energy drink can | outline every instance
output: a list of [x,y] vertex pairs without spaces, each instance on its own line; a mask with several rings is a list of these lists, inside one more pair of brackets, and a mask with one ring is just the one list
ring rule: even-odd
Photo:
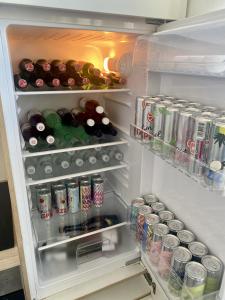
[[170,234],[174,235],[178,235],[177,234],[181,229],[182,231],[184,227],[184,223],[182,221],[175,219],[168,221],[168,224],[167,224],[169,228],[170,232]]
[[93,203],[95,207],[101,207],[103,205],[104,199],[104,180],[101,178],[94,178],[92,182],[92,197]]
[[142,132],[143,126],[143,112],[145,104],[145,97],[137,97],[136,100],[135,121],[135,125],[139,128],[135,128],[135,132],[134,134],[137,139],[142,139],[143,131]]
[[152,205],[151,205],[153,213],[158,214],[160,213],[158,212],[165,210],[165,205],[163,203],[159,202],[154,202],[156,203],[152,203]]
[[39,211],[41,215],[41,218],[45,220],[49,220],[52,216],[52,199],[50,190],[46,188],[43,188],[39,190],[37,196],[37,200]]
[[159,215],[161,222],[162,223],[167,225],[169,221],[174,219],[175,216],[173,215],[175,214],[167,210],[163,210],[159,212]]
[[67,195],[65,186],[61,186],[63,187],[58,187],[54,189],[54,197],[56,205],[56,210],[58,215],[64,215],[68,212],[67,199]]
[[215,112],[219,109],[218,108],[211,106],[205,106],[201,107],[201,108],[203,112]]
[[143,228],[142,246],[143,251],[147,251],[147,253],[150,249],[151,242],[152,240],[153,232],[153,228],[155,224],[159,223],[160,220],[158,215],[154,214],[148,214],[145,216],[145,220]]
[[155,104],[156,102],[152,100],[148,99],[146,99],[145,101],[144,99],[143,117],[143,130],[147,132],[146,136],[143,132],[143,140],[144,142],[148,142],[151,138],[153,136],[154,120],[154,116]]
[[180,241],[180,245],[184,247],[188,248],[189,244],[195,240],[195,236],[194,235],[191,231],[185,230],[181,230],[177,232],[177,237],[178,237]]
[[150,261],[155,265],[157,265],[159,261],[160,254],[162,246],[162,242],[163,236],[167,235],[169,232],[168,226],[164,224],[155,224],[153,228],[153,235],[151,243],[148,245],[149,251],[148,249],[149,257]]
[[70,213],[75,213],[79,211],[80,210],[79,195],[79,185],[78,183],[74,181],[75,182],[69,182],[67,185],[67,193],[68,209]]
[[200,298],[204,293],[205,285],[206,282],[207,272],[205,268],[202,264],[195,262],[190,261],[186,264],[185,268],[184,283],[182,289],[181,298],[189,300],[194,299]]
[[143,198],[137,198],[133,200],[132,201],[131,206],[130,217],[131,229],[137,230],[136,229],[137,220],[138,212],[139,208],[145,204],[145,202]]
[[81,210],[87,212],[91,207],[92,198],[91,191],[91,184],[89,180],[85,178],[80,181],[80,202]]
[[189,100],[182,99],[178,99],[174,102],[177,104],[181,104],[185,106],[188,106],[189,102]]
[[183,282],[185,271],[185,267],[187,263],[191,260],[192,256],[191,252],[186,248],[179,246],[174,251],[171,262],[171,269],[169,277],[168,286],[170,291],[174,296],[178,297],[182,294],[181,293]]
[[145,217],[147,214],[151,214],[152,212],[152,208],[146,205],[142,205],[138,210],[137,220],[136,227],[136,236],[137,240],[141,242],[142,241],[144,229]]
[[208,250],[207,246],[200,242],[195,241],[191,243],[188,246],[188,248],[192,254],[192,259],[197,262],[201,262],[202,257],[208,254]]
[[145,202],[145,204],[150,206],[154,203],[158,202],[160,200],[155,196],[157,195],[151,194],[147,194],[143,196],[143,198]]
[[154,117],[154,127],[153,132],[154,138],[151,146],[154,151],[161,153],[162,146],[163,142],[164,124],[165,122],[166,106],[160,102],[155,104]]

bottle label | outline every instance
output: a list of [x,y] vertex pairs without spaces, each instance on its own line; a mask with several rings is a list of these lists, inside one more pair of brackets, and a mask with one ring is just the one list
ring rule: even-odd
[[26,88],[27,86],[27,81],[24,79],[19,79],[18,84],[19,87],[22,88]]
[[44,81],[40,78],[39,78],[35,81],[35,85],[38,87],[43,87],[44,83]]
[[34,65],[31,63],[26,63],[24,67],[25,67],[25,70],[29,72],[33,72],[34,70]]
[[52,85],[55,87],[59,87],[60,85],[60,80],[56,78],[55,77],[52,81]]

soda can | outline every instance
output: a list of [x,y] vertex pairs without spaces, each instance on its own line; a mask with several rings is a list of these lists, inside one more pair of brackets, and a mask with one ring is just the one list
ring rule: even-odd
[[145,216],[152,213],[152,208],[146,205],[142,205],[138,210],[136,226],[136,236],[137,240],[141,242],[143,237],[143,233],[145,220]]
[[181,299],[197,299],[203,296],[204,292],[207,274],[207,272],[205,268],[202,264],[195,262],[191,261],[186,264],[185,268],[184,283],[182,289],[181,295]]
[[206,117],[208,117],[214,120],[214,119],[219,118],[220,115],[219,114],[215,112],[203,111],[201,114],[201,116]]
[[165,117],[165,121],[163,137],[163,142],[164,140],[163,146],[163,150],[162,148],[163,155],[166,159],[173,160],[175,154],[175,150],[177,134],[178,125],[179,117],[179,109],[172,106],[171,107],[167,107]]
[[70,213],[75,213],[79,211],[80,210],[79,205],[79,184],[76,182],[69,182],[67,185],[67,193],[68,209]]
[[160,200],[155,196],[157,195],[151,194],[147,194],[143,196],[143,198],[145,202],[145,204],[150,206],[154,203],[158,202]]
[[207,272],[206,284],[205,287],[204,294],[207,294],[215,292],[218,290],[219,290],[221,282],[223,271],[223,263],[216,257],[212,255],[207,255],[203,257],[201,261],[202,265],[206,268]]
[[54,207],[57,209],[57,207],[55,195],[55,190],[58,188],[65,188],[65,184],[61,181],[56,181],[58,182],[55,182],[51,185],[52,197]]
[[58,187],[54,189],[54,195],[56,206],[56,211],[58,215],[65,215],[68,211],[67,200],[67,196],[66,187],[63,185],[62,187]]
[[201,107],[202,111],[205,112],[212,112],[213,113],[217,111],[218,109],[218,108],[211,106],[205,106]]
[[193,140],[190,145],[190,153],[192,154],[193,158],[190,163],[190,173],[193,173],[198,176],[203,176],[203,174],[205,170],[204,164],[206,164],[208,160],[209,146],[210,139],[211,135],[212,125],[213,120],[212,119],[208,117],[204,117],[200,115],[196,117],[195,122],[195,127],[193,136]]
[[206,245],[200,242],[196,241],[192,242],[188,245],[188,248],[192,254],[192,259],[197,262],[201,262],[202,257],[208,254],[208,249]]
[[185,271],[185,267],[187,263],[191,260],[192,256],[191,252],[186,248],[179,246],[174,251],[171,262],[171,269],[169,277],[168,286],[170,291],[174,296],[178,297],[182,294],[181,293],[183,282]]
[[101,207],[103,205],[104,197],[104,181],[103,179],[99,177],[100,178],[94,178],[92,182],[92,197],[93,203],[95,207]]
[[137,97],[136,100],[135,121],[135,125],[139,128],[135,128],[135,137],[138,139],[142,139],[143,131],[142,132],[143,126],[143,112],[145,104],[145,98],[143,97]]
[[189,102],[188,105],[188,107],[192,108],[190,107],[197,108],[201,108],[202,104],[198,102]]
[[177,232],[177,237],[178,237],[180,241],[180,245],[184,247],[188,248],[189,244],[195,240],[195,236],[191,231],[185,230],[181,230]]
[[164,128],[165,117],[166,109],[166,105],[165,105],[160,102],[155,104],[154,117],[154,127],[153,132],[154,138],[151,145],[152,149],[157,152],[161,152],[163,136]]
[[219,118],[214,120],[212,127],[209,147],[208,164],[208,168],[206,168],[204,176],[205,182],[208,186],[210,186],[215,190],[222,190],[224,189],[225,181],[225,174],[224,170],[225,160],[225,121],[223,121],[223,118]]
[[189,104],[189,100],[182,99],[178,99],[174,102],[177,104],[181,104],[185,106],[187,106]]
[[168,221],[173,220],[175,216],[173,215],[175,214],[170,211],[166,210],[163,210],[159,212],[159,215],[161,223],[166,224],[167,226]]
[[152,240],[149,246],[148,245],[149,250],[148,252],[149,254],[149,258],[152,264],[157,265],[159,261],[160,254],[162,246],[162,242],[163,236],[167,235],[169,232],[168,226],[164,224],[156,224],[155,226],[154,224]]
[[145,219],[143,229],[143,236],[141,241],[142,243],[142,247],[143,251],[147,251],[147,253],[150,249],[150,245],[152,240],[153,232],[153,228],[155,224],[159,223],[160,220],[158,215],[150,213],[145,216]]
[[143,198],[137,198],[133,200],[132,199],[131,206],[130,217],[131,229],[137,230],[136,229],[137,217],[139,208],[145,204],[145,202]]
[[143,118],[143,130],[150,134],[146,134],[146,136],[143,132],[143,140],[144,142],[148,142],[151,138],[153,136],[154,120],[154,116],[155,104],[156,102],[152,100],[149,99],[145,100],[144,101]]
[[165,210],[165,205],[164,204],[160,202],[155,202],[157,203],[152,203],[151,208],[152,206],[152,210],[154,214],[159,214],[159,212]]
[[179,239],[175,236],[170,234],[166,234],[168,235],[163,236],[162,241],[162,246],[159,258],[158,267],[158,272],[162,279],[163,278],[164,280],[168,280],[170,272],[171,261],[173,253],[173,252],[179,245]]
[[170,232],[170,234],[174,235],[178,235],[177,234],[181,229],[182,231],[184,227],[184,223],[182,221],[175,219],[168,221],[168,224],[167,224],[169,228]]
[[45,220],[49,220],[52,216],[52,201],[51,194],[50,190],[46,188],[43,188],[39,190],[37,196],[37,200],[39,211],[41,215],[41,218]]
[[165,100],[169,100],[169,101],[173,102],[177,100],[175,97],[171,96],[167,96],[166,95]]
[[160,102],[161,100],[161,98],[156,96],[152,96],[154,97],[150,97],[149,100],[151,100],[155,102]]
[[[93,174],[91,177],[91,181],[92,183],[95,179],[100,178],[101,178],[101,175],[99,174]],[[88,179],[87,176],[86,178]]]
[[84,179],[80,181],[80,202],[81,210],[84,211],[88,211],[90,209],[92,200],[91,189],[91,184],[89,180],[85,179]]
[[167,95],[161,94],[154,96],[157,97],[161,99],[162,100],[163,100],[167,97],[165,96]]

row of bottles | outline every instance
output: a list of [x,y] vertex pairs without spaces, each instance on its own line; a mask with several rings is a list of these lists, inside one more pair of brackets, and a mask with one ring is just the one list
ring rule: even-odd
[[56,176],[60,176],[89,170],[90,169],[97,169],[102,167],[120,163],[124,159],[124,155],[122,151],[117,147],[111,147],[106,149],[98,147],[98,148],[80,151],[73,151],[52,155],[48,155],[36,157],[27,158],[25,161],[25,168],[27,177],[37,180],[45,178],[50,178]]
[[26,148],[30,150],[37,151],[50,148],[60,148],[90,143],[90,137],[102,138],[103,135],[116,136],[117,132],[107,116],[104,112],[104,108],[98,103],[98,101],[87,98],[81,98],[79,107],[71,110],[64,108],[59,109],[56,111],[48,109],[41,112],[35,109],[32,110],[27,113],[26,122],[21,125],[21,131],[26,144]]
[[51,88],[88,89],[96,89],[119,88],[125,85],[126,81],[125,79],[121,77],[119,73],[112,72],[106,73],[102,72],[91,63],[87,62],[71,60],[64,62],[60,60],[56,59],[49,62],[45,59],[39,59],[35,62],[29,58],[25,58],[19,62],[19,73],[14,75],[15,86],[21,90],[26,90],[30,87],[38,89],[43,89],[46,87]]

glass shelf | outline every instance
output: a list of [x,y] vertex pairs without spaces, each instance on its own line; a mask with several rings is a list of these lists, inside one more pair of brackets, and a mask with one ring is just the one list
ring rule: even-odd
[[155,155],[161,158],[171,166],[175,168],[182,173],[195,181],[208,190],[220,192],[224,192],[225,186],[225,173],[223,170],[219,171],[215,171],[211,170],[209,166],[205,164],[201,161],[195,159],[193,155],[183,152],[177,149],[173,146],[164,142],[160,139],[151,135],[150,133],[140,128],[135,125],[131,124],[130,127],[130,136],[140,143],[147,149]]
[[[33,211],[32,216],[32,221],[36,239],[38,248],[38,252],[44,250],[51,248],[86,237],[104,232],[109,230],[127,225],[127,221],[128,211],[127,204],[114,193],[112,192],[106,192],[104,196],[104,202],[101,208],[92,207],[87,213],[81,211],[77,213],[72,214],[68,214],[61,216],[55,214],[50,220],[45,220],[41,219],[40,213],[36,210]],[[75,225],[86,222],[94,217],[109,216],[115,215],[117,217],[113,225],[106,227],[96,229],[92,231],[77,230],[71,231],[66,233],[64,230],[66,225],[67,226]]]

